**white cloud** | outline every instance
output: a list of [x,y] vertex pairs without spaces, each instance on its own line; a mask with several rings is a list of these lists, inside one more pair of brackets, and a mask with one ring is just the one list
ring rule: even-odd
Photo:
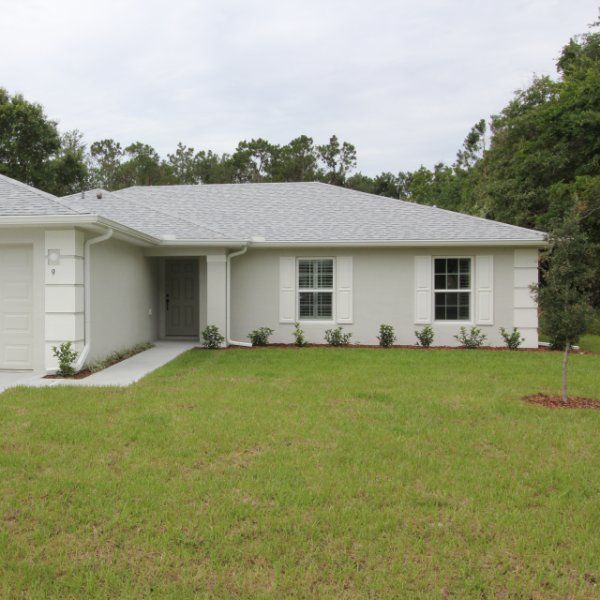
[[303,132],[322,142],[333,132],[358,146],[360,168],[368,173],[409,169],[441,160],[452,160],[468,129],[477,120],[503,108],[515,88],[527,85],[533,73],[554,73],[555,59],[571,35],[582,32],[597,17],[595,0],[517,0],[493,1],[325,0],[209,0],[124,0],[84,1],[0,0],[0,85],[45,105],[48,115],[59,120],[62,129],[80,128],[88,141],[112,136],[124,143],[139,140],[152,144],[164,155],[180,141],[198,148],[231,151],[240,139],[261,136],[282,144]]

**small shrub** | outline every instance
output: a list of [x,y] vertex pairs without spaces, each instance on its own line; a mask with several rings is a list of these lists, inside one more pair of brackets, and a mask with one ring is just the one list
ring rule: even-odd
[[329,329],[325,331],[325,339],[329,345],[334,346],[344,346],[349,345],[352,333],[344,333],[342,327],[338,327],[334,329]]
[[416,330],[415,335],[418,341],[416,345],[420,345],[425,348],[429,348],[433,342],[434,336],[434,332],[431,326],[427,325],[420,331]]
[[57,347],[53,345],[52,349],[53,355],[58,359],[59,367],[57,374],[64,377],[67,376],[71,376],[75,374],[75,370],[73,364],[77,358],[78,353],[72,349],[72,343],[69,341],[61,344]]
[[203,344],[205,348],[210,349],[218,349],[223,342],[225,338],[221,335],[217,326],[213,325],[208,325],[202,332]]
[[508,331],[501,326],[500,331],[501,335],[503,338],[507,347],[511,350],[517,350],[524,340],[521,336],[520,331],[515,327],[513,327],[513,331],[511,332]]
[[266,327],[261,327],[249,333],[248,336],[253,346],[265,346],[268,344],[269,338],[274,332],[274,330],[270,328]]
[[464,348],[475,349],[482,346],[487,337],[481,330],[480,328],[472,327],[468,333],[464,326],[460,327],[459,334],[454,336]]
[[293,334],[295,339],[295,345],[301,347],[305,346],[307,342],[305,337],[304,332],[301,328],[299,323],[298,322],[294,323],[295,327]]
[[394,343],[396,341],[396,337],[393,326],[386,324],[381,324],[379,330],[379,334],[377,338],[381,347],[387,348],[391,347]]

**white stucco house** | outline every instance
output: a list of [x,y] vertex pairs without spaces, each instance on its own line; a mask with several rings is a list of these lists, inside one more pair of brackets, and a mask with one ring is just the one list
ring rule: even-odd
[[94,190],[61,199],[0,175],[0,369],[55,369],[51,346],[70,339],[84,362],[102,358],[112,351],[155,339],[198,339],[206,324],[217,324],[229,344],[247,340],[248,332],[262,325],[276,330],[271,341],[291,343],[294,323],[299,320],[309,342],[323,343],[324,330],[341,324],[361,344],[375,344],[380,323],[393,324],[400,344],[414,344],[414,330],[431,323],[437,345],[456,345],[455,335],[461,325],[482,327],[491,345],[503,344],[497,329],[518,327],[525,338],[525,347],[537,347],[537,309],[528,288],[538,277],[538,250],[545,245],[545,236],[540,232],[430,207],[317,183],[232,184],[134,187],[114,192]]

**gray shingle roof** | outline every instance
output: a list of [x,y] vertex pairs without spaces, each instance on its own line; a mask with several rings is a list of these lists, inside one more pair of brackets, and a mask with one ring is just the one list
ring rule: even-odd
[[133,187],[113,192],[93,190],[59,199],[51,195],[0,175],[0,216],[98,215],[156,238],[184,241],[245,241],[257,235],[272,243],[347,243],[442,242],[543,241],[545,237],[541,232],[436,208],[365,193],[320,183],[221,184]]
[[[262,236],[269,242],[377,242],[424,241],[445,242],[495,240],[507,241],[544,240],[544,233],[432,207],[365,193],[326,184],[304,183],[225,184],[133,187],[111,193],[119,202],[111,204],[113,219],[122,222],[126,218],[136,228],[182,239],[200,233],[202,239],[211,240],[226,239],[247,240],[253,236]],[[161,221],[150,223],[150,213],[140,213],[140,207],[153,211],[160,211]],[[86,208],[103,214],[106,209],[100,203],[86,204]]]
[[149,235],[159,238],[166,236],[181,239],[192,239],[221,240],[225,238],[209,228],[191,223],[172,214],[167,206],[154,208],[148,206],[143,202],[138,202],[134,200],[126,200],[118,193],[97,189],[85,191],[84,197],[79,193],[64,197],[60,200],[74,211],[93,213]]
[[52,195],[0,174],[0,216],[39,216],[74,215],[73,211],[62,203],[58,198]]

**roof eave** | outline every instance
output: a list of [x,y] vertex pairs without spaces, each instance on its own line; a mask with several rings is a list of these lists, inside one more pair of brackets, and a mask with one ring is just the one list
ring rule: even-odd
[[93,228],[99,226],[110,227],[123,236],[138,243],[168,247],[187,246],[232,247],[249,244],[254,247],[271,248],[298,247],[451,247],[478,246],[517,247],[533,247],[542,248],[548,245],[547,240],[515,239],[470,239],[436,240],[427,239],[417,240],[396,240],[384,241],[362,240],[323,240],[313,241],[297,240],[275,241],[254,241],[250,239],[224,239],[220,240],[184,239],[167,240],[150,235],[98,215],[78,214],[76,215],[30,215],[0,216],[0,227],[71,226],[85,226]]
[[160,244],[161,240],[157,238],[98,215],[84,214],[75,214],[73,215],[26,215],[0,216],[0,228],[11,227],[73,227],[77,226],[94,230],[109,227],[121,235],[122,238],[144,244]]
[[353,240],[329,240],[309,241],[301,240],[279,241],[255,241],[251,239],[235,239],[217,240],[187,239],[180,238],[168,240],[160,239],[158,245],[165,247],[201,246],[212,247],[237,247],[241,245],[248,245],[258,248],[314,247],[446,247],[484,246],[503,247],[533,247],[542,248],[547,246],[547,240],[529,240],[525,239],[505,240],[492,239],[464,240],[396,240],[389,241]]
[[425,240],[362,241],[341,240],[297,241],[275,241],[255,242],[251,244],[254,247],[270,247],[274,248],[293,247],[403,247],[463,247],[467,246],[520,247],[530,247],[545,248],[549,243],[545,240],[529,240],[525,239],[503,240],[494,239],[460,240]]
[[80,225],[90,224],[98,222],[98,217],[95,215],[77,215],[79,214],[67,215],[62,214],[60,215],[18,215],[0,216],[0,227],[9,227],[20,226],[24,227],[47,226],[75,225],[82,224]]

